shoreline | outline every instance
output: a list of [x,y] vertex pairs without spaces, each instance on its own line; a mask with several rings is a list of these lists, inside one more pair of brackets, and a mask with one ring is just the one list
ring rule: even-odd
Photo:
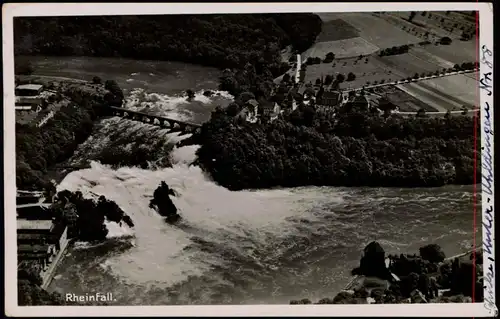
[[[474,286],[482,285],[483,275],[474,274],[470,277],[475,279],[469,289],[467,281],[464,276],[468,278],[467,272],[462,272],[461,263],[470,264],[474,270],[478,267],[482,268],[483,258],[483,247],[475,247],[459,254],[444,258],[440,261],[433,260],[438,255],[430,255],[423,257],[421,249],[419,254],[400,254],[402,259],[389,255],[385,257],[385,270],[390,276],[386,278],[373,274],[354,274],[349,282],[332,298],[323,298],[316,302],[311,302],[309,298],[290,300],[290,305],[325,304],[397,304],[457,302],[476,303],[482,302],[483,295],[478,291],[474,292]],[[374,262],[378,257],[379,251],[367,250],[369,246],[377,242],[373,242],[365,248],[360,261],[360,267],[367,267],[368,260],[363,263],[365,257]],[[418,265],[411,263],[419,260],[427,263],[427,265],[434,264],[435,270],[430,272],[425,264],[419,264],[418,271],[414,268]],[[402,267],[408,267],[409,274],[396,275],[393,271],[404,271]],[[378,268],[374,271],[380,274],[380,269],[370,263],[370,267]],[[474,260],[476,254],[480,254],[480,261]],[[410,286],[412,291],[408,296],[409,291],[402,292]],[[418,277],[418,284],[411,280],[416,280],[414,276]],[[443,277],[445,283],[449,280],[453,280],[443,286]],[[392,264],[394,260],[400,265]],[[471,289],[475,297],[470,295]],[[421,281],[424,276],[427,281]],[[450,269],[452,273],[447,273]],[[424,247],[433,246],[433,244]]]

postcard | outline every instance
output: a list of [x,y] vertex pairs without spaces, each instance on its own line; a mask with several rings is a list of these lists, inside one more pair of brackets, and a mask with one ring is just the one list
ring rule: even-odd
[[497,315],[495,284],[494,192],[493,5],[486,3],[389,3],[92,3],[34,3],[6,4],[3,8],[4,143],[6,311],[9,316],[338,316],[452,316],[483,317]]

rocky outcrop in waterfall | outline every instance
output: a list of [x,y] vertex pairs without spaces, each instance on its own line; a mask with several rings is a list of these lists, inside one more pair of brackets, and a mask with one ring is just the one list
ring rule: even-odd
[[105,240],[108,234],[108,230],[105,224],[106,220],[120,224],[124,221],[130,228],[134,227],[133,221],[115,202],[110,200],[103,196],[100,196],[97,201],[88,198],[84,198],[80,191],[74,192],[64,190],[57,193],[55,197],[55,201],[50,207],[56,223],[61,223],[68,226],[68,236],[76,238],[81,241],[88,241],[88,242]]
[[149,207],[155,209],[161,216],[165,217],[166,221],[171,223],[175,222],[180,219],[180,215],[177,213],[177,209],[169,196],[176,196],[175,191],[168,186],[163,180],[159,187],[154,191],[153,198],[150,203]]

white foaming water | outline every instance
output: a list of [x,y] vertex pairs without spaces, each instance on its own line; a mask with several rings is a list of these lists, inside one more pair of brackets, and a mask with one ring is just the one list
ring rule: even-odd
[[198,145],[189,145],[191,146],[187,146],[179,148],[175,147],[170,155],[171,161],[174,164],[184,164],[188,165],[192,163],[195,159],[196,155],[196,151],[198,150],[200,146]]
[[[211,103],[213,97],[210,97],[203,95],[203,90],[196,92],[194,97],[190,102],[185,95],[178,95],[172,96],[164,94],[146,92],[144,89],[136,88],[131,91],[124,101],[124,108],[139,111],[148,111],[146,112],[162,116],[167,116],[174,119],[185,121],[189,121],[193,116],[192,112],[184,108],[179,108],[179,105],[188,104],[193,101],[196,101],[205,104]],[[226,99],[231,99],[234,97],[225,91],[212,91],[214,95]]]
[[[233,192],[221,187],[206,179],[200,168],[179,163],[172,168],[153,171],[126,167],[114,170],[104,165],[93,162],[91,168],[73,172],[64,179],[57,190],[67,189],[73,191],[79,190],[87,197],[93,197],[92,193],[103,195],[117,203],[134,220],[135,246],[125,253],[108,259],[105,264],[117,275],[133,282],[145,284],[161,281],[165,286],[186,280],[190,275],[200,275],[214,265],[220,263],[220,259],[196,250],[186,250],[192,243],[192,236],[198,236],[205,240],[232,245],[238,250],[240,242],[230,240],[234,237],[251,237],[255,246],[265,245],[269,238],[284,238],[292,229],[286,218],[303,215],[303,209],[293,209],[296,196],[292,191],[283,190],[260,192]],[[166,224],[157,213],[148,207],[149,201],[161,181],[166,181],[179,195],[172,199],[183,219],[179,227]],[[115,226],[110,229],[110,236],[131,235],[122,227]],[[183,153],[183,147],[173,153]],[[195,160],[185,157],[184,161]]]

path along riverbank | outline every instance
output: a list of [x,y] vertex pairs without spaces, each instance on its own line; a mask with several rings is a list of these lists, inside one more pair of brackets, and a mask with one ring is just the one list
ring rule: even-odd
[[60,250],[59,251],[52,261],[47,270],[41,273],[42,281],[41,289],[47,289],[55,275],[55,272],[62,259],[63,259],[68,247],[71,243],[71,239],[66,239],[62,241]]

